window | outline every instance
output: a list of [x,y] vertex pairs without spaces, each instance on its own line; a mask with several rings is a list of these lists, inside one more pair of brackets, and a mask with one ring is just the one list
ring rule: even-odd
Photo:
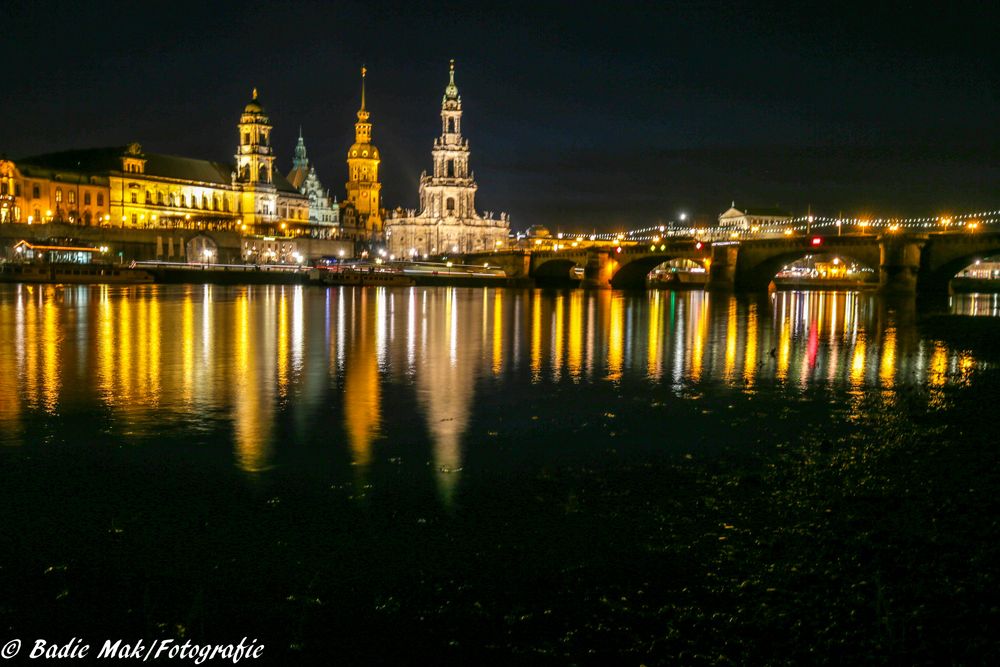
[[244,138],[243,142],[245,146],[250,144],[250,134],[251,133],[248,132],[244,133]]
[[137,225],[137,214],[133,213],[132,216],[131,221],[132,219],[132,225],[135,226]]
[[448,198],[446,202],[446,207],[448,212],[450,213],[454,211],[455,206],[455,202],[454,198]]
[[87,206],[91,205],[91,193],[85,191],[84,196],[84,205]]
[[223,201],[223,205],[225,213],[230,211],[230,203],[228,198],[224,198]]
[[447,177],[455,177],[454,160],[448,160],[446,164],[447,170]]
[[163,192],[157,192],[157,204],[162,206],[164,202]]
[[63,194],[61,188],[57,188],[56,191],[55,195],[55,199],[56,203],[61,203],[63,199]]
[[152,202],[152,197],[151,193],[147,190],[145,193],[145,203],[147,204],[151,204]]
[[136,204],[137,202],[137,193],[132,191],[131,196],[131,203]]
[[76,203],[76,195],[75,191],[71,190],[68,193],[68,203],[72,205]]
[[98,192],[96,202],[97,200],[97,206],[103,206],[104,202],[103,193],[99,193]]
[[0,182],[0,195],[7,195],[8,193],[8,184],[5,180],[4,182]]
[[21,187],[20,183],[15,183],[15,196],[20,197],[21,195]]

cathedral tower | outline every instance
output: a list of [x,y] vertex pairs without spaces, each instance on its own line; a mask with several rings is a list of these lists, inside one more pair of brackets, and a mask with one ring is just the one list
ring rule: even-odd
[[455,64],[453,59],[449,67],[449,80],[444,93],[441,108],[441,135],[434,140],[432,150],[433,174],[421,173],[419,189],[419,212],[398,210],[387,224],[387,244],[389,252],[397,257],[408,257],[489,252],[501,247],[506,243],[509,232],[509,219],[503,212],[497,219],[491,212],[481,216],[475,209],[476,182],[469,168],[470,145],[461,133],[462,103],[455,80]]
[[238,201],[238,212],[242,213],[244,223],[258,229],[276,223],[276,189],[274,183],[274,157],[270,142],[270,133],[272,129],[269,119],[258,99],[258,91],[254,87],[251,101],[246,104],[238,124],[239,146],[235,157],[236,163],[235,184],[241,192]]
[[380,195],[381,184],[378,179],[378,168],[380,163],[379,150],[371,142],[372,125],[369,121],[369,113],[365,106],[365,88],[366,68],[362,67],[361,105],[357,115],[358,120],[355,126],[355,142],[348,151],[347,158],[349,180],[346,184],[347,202],[355,208],[359,227],[363,227],[365,236],[372,240],[381,239],[383,228]]

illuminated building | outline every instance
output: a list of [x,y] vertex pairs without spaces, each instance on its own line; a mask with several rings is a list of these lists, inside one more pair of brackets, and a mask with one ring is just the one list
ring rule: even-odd
[[719,227],[730,230],[744,232],[756,227],[778,224],[790,220],[792,215],[778,208],[736,207],[734,201],[731,208],[719,215],[718,222]]
[[[252,100],[246,104],[237,125],[238,143],[234,164],[145,152],[139,142],[120,147],[73,150],[9,161],[0,161],[0,208],[3,222],[37,223],[50,222],[132,229],[176,229],[206,232],[225,230],[268,239],[309,235],[309,197],[290,184],[275,168],[270,136],[272,127],[254,89]],[[165,258],[183,258],[192,249],[179,249]],[[211,239],[203,236],[195,245],[199,248],[212,246]]]
[[469,169],[469,143],[461,134],[462,105],[454,77],[454,62],[452,60],[441,109],[442,135],[435,140],[432,152],[434,175],[421,174],[419,193],[420,213],[398,211],[388,222],[386,235],[389,252],[401,257],[431,254],[465,253],[489,251],[506,241],[509,231],[509,221],[506,214],[501,213],[499,218],[493,218],[491,213],[481,217],[476,211],[474,199],[477,188],[473,173]]
[[383,217],[380,204],[380,195],[381,185],[378,179],[378,169],[380,162],[379,150],[372,142],[372,125],[369,121],[370,114],[365,105],[365,88],[366,68],[362,67],[361,105],[357,113],[357,121],[355,125],[355,142],[347,152],[348,180],[346,184],[347,198],[341,209],[353,209],[344,212],[343,235],[358,241],[365,240],[376,243],[381,241],[383,232]]
[[287,176],[288,182],[309,200],[309,211],[308,216],[311,234],[319,238],[330,238],[338,235],[340,219],[340,210],[335,198],[331,199],[329,190],[324,189],[313,166],[309,162],[301,127],[293,159],[293,168]]

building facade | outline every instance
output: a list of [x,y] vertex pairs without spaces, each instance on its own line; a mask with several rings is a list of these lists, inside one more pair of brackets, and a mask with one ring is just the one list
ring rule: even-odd
[[446,86],[441,109],[442,133],[434,142],[432,150],[433,174],[421,173],[419,190],[419,212],[397,210],[386,224],[386,241],[389,252],[396,257],[417,257],[434,255],[459,254],[490,251],[505,244],[509,233],[509,218],[504,212],[496,219],[492,214],[480,215],[475,209],[475,196],[477,185],[469,165],[470,150],[468,140],[463,138],[461,131],[462,105],[455,80],[454,60],[450,63],[449,82]]
[[788,213],[778,208],[736,207],[734,201],[731,208],[718,216],[718,226],[725,230],[733,232],[746,232],[769,225],[779,224],[790,220],[792,216]]
[[293,159],[293,167],[287,178],[288,182],[309,200],[308,217],[308,231],[314,238],[338,238],[340,229],[340,208],[335,197],[331,198],[329,190],[324,189],[316,173],[315,167],[310,166],[301,127]]
[[279,252],[268,255],[277,261],[290,261],[295,253],[294,237],[305,235],[319,237],[311,228],[309,196],[288,182],[275,168],[271,137],[272,126],[255,89],[250,102],[246,104],[237,124],[237,150],[232,164],[145,152],[139,142],[119,147],[67,151],[15,160],[0,160],[0,223],[36,223],[53,222],[132,229],[183,229],[209,233],[213,230],[235,231],[247,236],[245,259],[259,262],[254,247],[278,248]]
[[359,242],[365,242],[376,245],[382,242],[383,236],[384,218],[381,206],[381,187],[378,171],[381,160],[379,150],[372,142],[372,126],[365,101],[365,82],[367,70],[363,67],[361,71],[362,75],[361,102],[355,125],[355,142],[349,149],[347,154],[348,180],[346,184],[347,197],[341,208],[350,210],[342,210],[342,230],[347,237]]

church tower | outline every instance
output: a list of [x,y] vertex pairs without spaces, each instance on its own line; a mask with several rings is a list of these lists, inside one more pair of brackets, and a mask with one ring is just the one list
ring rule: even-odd
[[449,69],[449,82],[446,86],[441,108],[442,134],[434,142],[432,150],[433,176],[422,178],[420,192],[420,209],[431,212],[437,217],[450,218],[463,218],[475,216],[474,198],[477,186],[469,170],[469,143],[461,135],[462,105],[455,79],[455,62],[451,59]]
[[369,113],[365,106],[365,88],[366,68],[362,67],[361,105],[357,115],[358,120],[355,126],[355,142],[348,151],[347,158],[349,180],[346,184],[347,202],[355,208],[358,226],[364,228],[364,236],[371,240],[381,239],[383,228],[380,194],[381,185],[378,179],[378,168],[380,163],[379,150],[371,142],[372,125],[369,121]]
[[482,216],[475,209],[476,182],[469,168],[470,147],[462,133],[462,103],[455,80],[455,63],[452,59],[449,68],[449,79],[441,104],[441,135],[434,140],[432,150],[433,174],[421,173],[419,188],[419,212],[398,210],[387,223],[386,235],[388,252],[397,257],[433,256],[489,252],[506,245],[509,233],[509,217],[503,212],[497,218],[489,212]]
[[258,92],[254,87],[251,101],[247,103],[238,123],[239,146],[235,157],[236,163],[235,184],[240,191],[237,208],[245,224],[263,232],[267,226],[276,224],[276,189],[274,183],[274,157],[270,142],[271,123],[258,99]]

